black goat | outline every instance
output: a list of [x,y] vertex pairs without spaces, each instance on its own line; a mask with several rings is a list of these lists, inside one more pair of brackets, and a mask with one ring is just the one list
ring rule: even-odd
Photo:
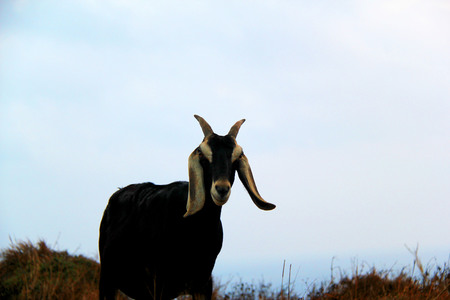
[[268,210],[275,209],[274,205],[263,200],[257,190],[248,161],[236,139],[240,127],[245,120],[238,121],[225,136],[216,135],[204,119],[196,115],[204,134],[203,142],[190,154],[188,163],[189,182],[176,182],[166,185],[156,185],[152,183],[133,184],[119,190],[112,195],[106,208],[101,222],[99,244],[101,267],[99,299],[114,299],[118,289],[130,297],[137,299],[171,299],[183,294],[191,294],[194,299],[211,299],[212,289],[211,273],[222,246],[223,236],[222,226],[220,218],[221,206],[227,202],[236,171],[255,204],[261,209]]

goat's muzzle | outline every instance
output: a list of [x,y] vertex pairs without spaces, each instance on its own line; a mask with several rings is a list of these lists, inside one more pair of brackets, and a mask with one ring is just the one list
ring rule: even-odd
[[231,185],[229,181],[225,179],[219,179],[221,180],[214,181],[211,188],[211,195],[213,200],[216,205],[220,206],[224,205],[227,201],[230,195],[231,191]]

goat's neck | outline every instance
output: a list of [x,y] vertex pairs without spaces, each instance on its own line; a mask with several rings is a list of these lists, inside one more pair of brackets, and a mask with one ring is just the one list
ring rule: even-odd
[[207,212],[207,215],[216,220],[220,220],[221,213],[222,207],[215,204],[210,194],[209,190],[208,190],[205,196],[205,204],[203,208],[204,211]]
[[222,207],[215,204],[213,200],[210,192],[212,184],[212,183],[208,182],[205,186],[205,202],[204,206],[201,211],[203,212],[203,214],[206,218],[207,219],[211,221],[220,221],[221,211]]

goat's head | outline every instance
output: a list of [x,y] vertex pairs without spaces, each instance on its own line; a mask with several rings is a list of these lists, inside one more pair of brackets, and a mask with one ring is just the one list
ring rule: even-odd
[[[216,205],[221,206],[225,204],[229,198],[236,171],[239,177],[254,203],[261,209],[266,210],[271,210],[275,208],[275,205],[267,202],[260,196],[255,184],[248,160],[244,154],[241,146],[236,143],[236,137],[242,124],[245,120],[244,118],[233,125],[227,135],[221,136],[215,134],[210,126],[202,117],[195,115],[195,117],[199,122],[204,134],[203,142],[192,153],[189,157],[189,189],[187,207],[187,211],[184,217],[190,216],[201,210],[205,203],[206,193],[210,193],[212,199]],[[210,191],[206,190],[210,185]]]

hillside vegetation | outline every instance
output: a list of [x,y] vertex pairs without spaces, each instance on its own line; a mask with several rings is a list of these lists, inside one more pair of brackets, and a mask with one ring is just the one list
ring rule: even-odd
[[[43,241],[39,241],[35,245],[30,242],[21,242],[13,243],[9,248],[1,250],[0,257],[0,299],[98,299],[99,264],[95,260],[79,255],[71,255],[66,251],[53,250]],[[448,265],[437,267],[432,274],[422,266],[416,252],[415,266],[421,271],[421,278],[415,278],[403,272],[394,275],[392,271],[378,271],[374,268],[363,274],[356,272],[351,276],[342,276],[338,281],[334,282],[323,283],[319,286],[312,285],[304,295],[297,295],[293,290],[292,283],[288,282],[282,290],[263,283],[258,285],[239,282],[231,286],[218,284],[215,288],[213,298],[221,300],[230,299],[309,299],[313,300],[322,299],[412,299],[434,299],[439,300],[450,299],[450,270]],[[118,295],[118,299],[128,299],[123,295]]]

